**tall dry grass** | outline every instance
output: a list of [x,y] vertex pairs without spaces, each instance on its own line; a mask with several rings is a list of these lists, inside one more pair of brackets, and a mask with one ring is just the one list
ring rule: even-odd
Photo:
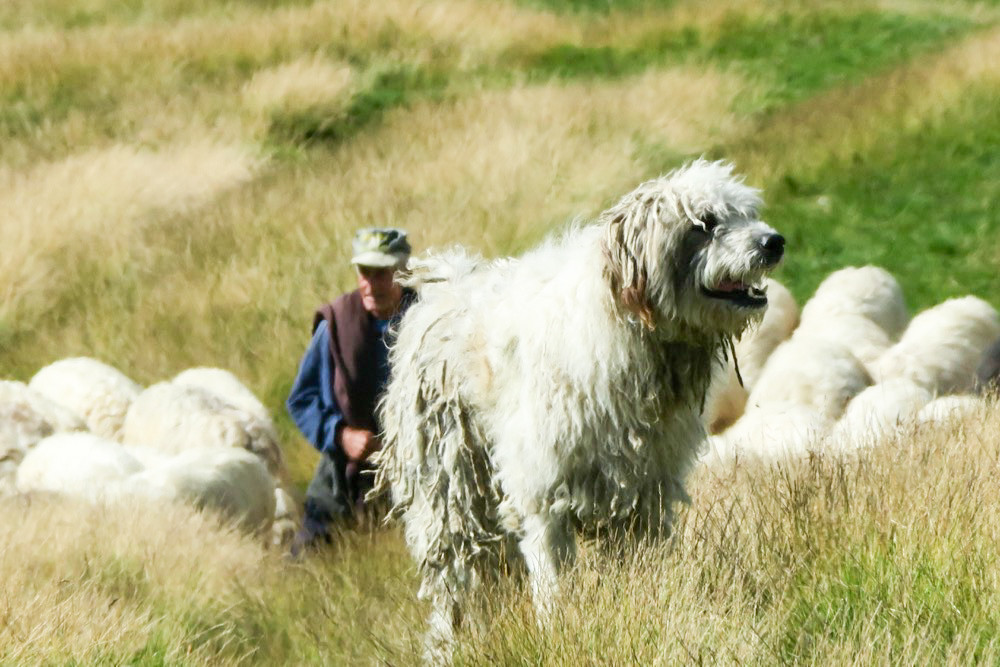
[[7,170],[0,172],[0,229],[5,249],[0,258],[0,319],[33,319],[45,316],[48,309],[72,290],[80,263],[97,261],[100,267],[114,272],[125,264],[141,264],[146,250],[139,243],[143,226],[158,217],[191,212],[224,191],[251,179],[260,161],[253,151],[238,145],[221,145],[205,140],[154,151],[119,145],[106,150],[90,152],[20,173]]
[[[675,536],[668,542],[638,545],[620,560],[610,560],[585,543],[578,564],[562,578],[562,598],[552,621],[538,625],[524,583],[508,582],[485,592],[491,615],[459,633],[455,664],[670,664],[694,662],[753,664],[994,663],[1000,656],[995,610],[1000,602],[1000,496],[995,492],[1000,460],[1000,413],[995,402],[951,425],[906,430],[850,455],[816,454],[782,463],[697,470],[688,485],[694,502],[680,511]],[[0,575],[7,584],[0,593],[0,660],[16,664],[64,662],[182,662],[186,664],[419,664],[426,608],[415,600],[416,578],[396,528],[345,534],[338,548],[292,564],[207,515],[165,504],[146,507],[93,506],[46,497],[4,500],[0,523]]]
[[287,62],[278,67],[257,71],[243,89],[243,101],[253,110],[260,113],[288,110],[296,111],[307,110],[313,107],[332,105],[345,106],[355,88],[355,74],[349,64],[332,62],[317,55]]
[[745,88],[737,78],[709,70],[673,69],[615,82],[575,84],[546,84],[483,92],[442,104],[422,103],[390,114],[376,132],[364,135],[339,154],[337,173],[333,176],[326,225],[347,231],[362,221],[382,220],[409,228],[423,247],[464,242],[490,255],[514,249],[536,240],[541,233],[577,214],[587,214],[643,177],[646,167],[639,154],[643,144],[659,143],[682,154],[707,149],[717,138],[740,127],[731,109],[733,98]]
[[590,549],[563,582],[566,593],[551,624],[538,628],[522,591],[497,597],[497,618],[484,630],[474,630],[462,640],[460,663],[609,664],[745,663],[846,664],[990,664],[1000,657],[995,610],[1000,602],[1000,503],[995,489],[1000,455],[1000,417],[994,404],[963,421],[939,428],[910,429],[851,456],[816,455],[771,466],[743,465],[721,470],[699,469],[689,483],[693,504],[681,512],[676,537],[669,544],[641,546],[621,562],[609,562]]
[[249,8],[233,9],[228,17],[192,17],[170,22],[148,24],[101,25],[70,31],[52,28],[30,28],[8,32],[0,45],[0,87],[52,76],[65,68],[96,67],[121,70],[138,61],[162,61],[179,62],[241,57],[257,62],[274,54],[316,51],[330,46],[331,36],[336,36],[336,48],[342,53],[377,53],[411,63],[423,63],[445,56],[449,62],[459,65],[481,62],[484,56],[521,45],[565,39],[576,31],[574,25],[546,12],[533,11],[500,1],[481,2],[470,0],[389,0],[375,4],[362,0],[332,1],[324,0],[303,7],[293,6],[264,11]]
[[[119,664],[353,664],[372,660],[377,651],[394,662],[412,651],[419,608],[409,591],[411,582],[398,540],[392,533],[357,534],[345,539],[340,552],[352,550],[352,558],[330,551],[324,559],[293,563],[212,516],[183,506],[159,503],[93,505],[43,495],[2,500],[0,571],[5,583],[0,592],[0,661],[6,664],[98,663]],[[379,627],[394,633],[384,649],[377,649]],[[362,562],[353,557],[368,552]]]

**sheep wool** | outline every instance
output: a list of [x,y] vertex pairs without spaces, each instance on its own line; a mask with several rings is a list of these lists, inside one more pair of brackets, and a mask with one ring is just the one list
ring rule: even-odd
[[772,403],[761,408],[747,412],[728,429],[720,435],[710,437],[708,451],[701,461],[711,466],[726,465],[736,461],[754,460],[768,463],[804,455],[823,446],[823,438],[831,426],[831,421],[818,411],[810,406],[792,403]]
[[831,273],[819,286],[813,296],[803,307],[801,319],[803,325],[811,327],[815,321],[819,326],[834,317],[848,315],[865,317],[880,326],[892,340],[897,340],[907,325],[909,317],[902,290],[898,282],[890,273],[880,267],[864,266],[860,267],[848,267]]
[[853,398],[831,434],[831,441],[844,449],[874,444],[885,436],[894,432],[905,424],[912,423],[922,408],[930,402],[933,397],[926,388],[907,379],[901,378],[872,385]]
[[15,491],[16,471],[28,448],[52,433],[51,425],[42,418],[24,402],[2,401],[0,405],[0,495],[6,495]]
[[18,403],[24,405],[49,425],[54,433],[86,430],[87,426],[83,419],[72,411],[50,400],[24,383],[16,381],[0,381],[0,405],[7,403]]
[[844,345],[863,363],[870,374],[874,372],[875,365],[879,358],[892,346],[893,342],[883,328],[873,321],[860,315],[841,314],[831,316],[824,320],[816,317],[804,322],[794,333],[795,339],[813,338],[830,340]]
[[108,491],[116,483],[143,469],[141,462],[127,452],[121,444],[91,433],[63,433],[50,436],[42,440],[26,454],[17,471],[16,481],[17,489],[22,492],[42,491],[49,492],[58,492],[94,500],[105,498]]
[[985,351],[1000,334],[1000,319],[995,308],[973,295],[945,301],[918,314],[907,328],[901,339],[882,356],[875,365],[875,378],[880,381],[901,378],[910,379],[936,395],[972,392],[976,384],[976,371]]
[[810,338],[793,338],[780,345],[768,361],[761,376],[748,397],[747,412],[772,404],[795,404],[809,407],[819,412],[825,419],[834,420],[839,418],[851,399],[873,383],[869,373],[847,346],[831,340]]
[[28,386],[49,400],[69,410],[82,418],[91,432],[109,439],[120,440],[123,421],[131,403],[139,394],[141,387],[116,369],[98,360],[86,357],[77,357],[59,360],[39,370],[30,381]]
[[179,385],[197,387],[213,393],[232,405],[254,416],[261,422],[265,424],[273,431],[275,430],[270,412],[251,390],[231,372],[225,369],[208,367],[197,367],[183,371],[173,378],[172,382]]
[[67,410],[49,401],[23,383],[14,381],[0,381],[0,495],[15,492],[16,471],[27,451],[44,438],[55,433],[85,429],[84,422]]
[[950,395],[936,398],[925,405],[919,412],[916,417],[917,422],[921,424],[942,424],[961,419],[984,411],[988,405],[987,401],[978,396],[968,395]]
[[159,465],[135,473],[120,481],[114,490],[118,496],[185,502],[217,513],[248,531],[266,534],[270,529],[275,510],[274,482],[261,460],[251,452],[236,448],[209,447],[184,451],[171,457]]
[[260,457],[271,474],[278,475],[284,468],[281,451],[269,425],[250,413],[232,405],[214,393],[198,387],[181,385],[170,382],[162,382],[150,386],[137,397],[127,413],[122,431],[124,442],[137,446],[145,446],[173,454],[188,450],[212,447],[233,447],[248,450]]

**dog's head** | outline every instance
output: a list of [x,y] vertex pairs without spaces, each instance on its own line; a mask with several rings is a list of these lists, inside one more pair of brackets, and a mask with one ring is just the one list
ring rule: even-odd
[[614,298],[626,310],[636,315],[650,330],[662,325],[674,330],[720,334],[724,336],[737,335],[762,316],[767,304],[765,276],[782,260],[785,239],[758,218],[759,191],[743,184],[726,163],[697,160],[689,165],[639,186],[600,217],[607,226],[604,246],[607,275]]

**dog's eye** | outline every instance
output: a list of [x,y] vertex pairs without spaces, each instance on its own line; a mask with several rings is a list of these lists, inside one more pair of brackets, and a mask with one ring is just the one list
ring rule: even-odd
[[712,211],[707,211],[702,214],[698,220],[695,220],[695,224],[707,232],[711,232],[718,224],[718,218]]

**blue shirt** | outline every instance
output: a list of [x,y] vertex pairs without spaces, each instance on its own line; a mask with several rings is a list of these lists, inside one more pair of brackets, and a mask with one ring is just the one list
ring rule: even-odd
[[[332,392],[334,367],[330,352],[330,337],[327,322],[323,319],[318,325],[300,364],[298,373],[286,403],[289,414],[306,439],[320,452],[332,452],[336,446],[335,439],[337,429],[343,420],[343,414]],[[373,372],[377,373],[379,389],[383,389],[388,381],[388,347],[384,344],[378,347],[379,357]],[[375,329],[384,343],[389,320],[375,320]]]

